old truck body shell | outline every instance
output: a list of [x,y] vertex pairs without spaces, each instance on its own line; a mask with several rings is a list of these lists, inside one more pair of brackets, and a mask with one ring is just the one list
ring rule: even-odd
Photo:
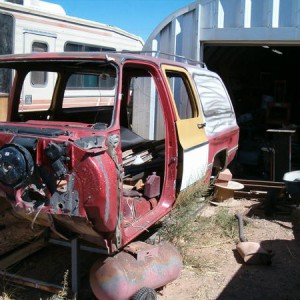
[[[121,249],[163,217],[176,205],[176,197],[199,180],[207,180],[212,173],[226,167],[232,161],[238,145],[238,130],[232,105],[221,79],[214,73],[202,67],[140,54],[107,52],[103,53],[41,53],[0,57],[1,75],[14,76],[11,87],[7,122],[0,122],[0,196],[8,200],[17,213],[34,222],[48,226],[57,234],[64,236],[66,232],[56,229],[62,227],[77,234],[81,238],[106,249],[111,253]],[[38,111],[22,111],[20,99],[25,82],[34,76],[50,74],[55,80],[53,91],[45,93],[48,99],[47,105]],[[25,96],[35,99],[42,91],[42,86],[33,86],[31,93]],[[67,94],[73,91],[77,93],[71,105]],[[88,101],[93,89],[93,102]],[[35,96],[34,89],[39,90]]]

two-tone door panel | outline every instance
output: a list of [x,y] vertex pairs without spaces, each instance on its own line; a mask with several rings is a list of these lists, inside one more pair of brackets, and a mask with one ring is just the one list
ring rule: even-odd
[[174,110],[176,111],[176,125],[179,142],[181,146],[179,150],[179,178],[180,190],[182,190],[205,176],[207,168],[209,147],[207,138],[204,130],[205,124],[203,120],[201,109],[196,97],[196,92],[189,73],[183,68],[165,65],[163,67],[164,74],[169,84],[169,89],[173,99]]

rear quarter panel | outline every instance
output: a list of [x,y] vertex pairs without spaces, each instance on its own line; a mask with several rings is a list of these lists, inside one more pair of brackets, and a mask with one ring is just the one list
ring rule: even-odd
[[225,86],[220,77],[216,73],[203,69],[191,68],[189,71],[191,72],[193,80],[197,90],[199,99],[203,114],[203,118],[206,124],[205,129],[209,144],[209,168],[212,168],[213,161],[215,156],[222,151],[226,151],[226,158],[225,167],[232,161],[238,148],[239,128],[237,124],[233,106]]

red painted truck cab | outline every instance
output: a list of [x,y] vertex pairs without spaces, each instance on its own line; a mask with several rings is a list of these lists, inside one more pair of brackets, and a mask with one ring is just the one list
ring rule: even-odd
[[214,169],[219,170],[226,167],[232,161],[238,146],[238,128],[230,99],[219,76],[200,65],[193,65],[140,54],[107,52],[103,53],[41,53],[0,57],[2,96],[9,95],[7,120],[0,121],[0,191],[1,201],[8,200],[17,213],[34,222],[48,226],[59,235],[64,236],[66,231],[76,232],[78,236],[112,252],[123,247],[168,213],[175,205],[177,196],[197,181],[209,176]]

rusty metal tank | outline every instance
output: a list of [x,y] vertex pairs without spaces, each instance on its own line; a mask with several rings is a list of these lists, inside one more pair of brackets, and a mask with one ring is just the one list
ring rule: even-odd
[[102,300],[125,300],[129,299],[137,293],[141,288],[146,287],[154,289],[161,287],[174,280],[178,277],[182,269],[182,260],[181,256],[176,248],[168,242],[164,242],[156,245],[151,245],[141,242],[133,242],[124,248],[124,250],[112,257],[108,257],[104,261],[99,260],[93,265],[90,271],[90,285],[96,297]]

